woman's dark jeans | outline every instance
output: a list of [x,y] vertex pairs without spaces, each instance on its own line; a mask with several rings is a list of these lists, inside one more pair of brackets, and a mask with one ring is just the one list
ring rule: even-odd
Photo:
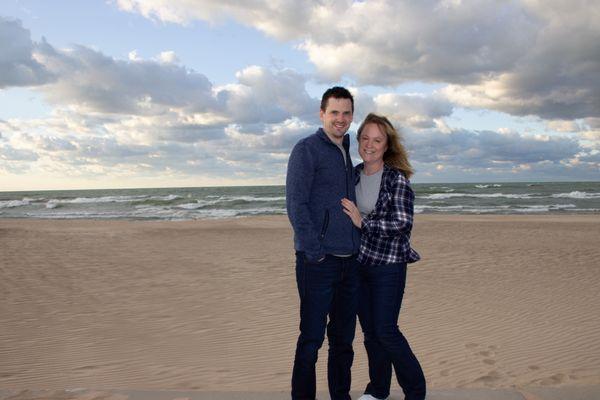
[[397,263],[378,266],[360,266],[360,272],[361,284],[358,316],[364,335],[364,343],[368,356],[370,382],[365,389],[365,394],[369,394],[379,399],[388,398],[390,391],[392,364],[395,371],[397,380],[404,392],[407,400],[425,400],[426,388],[424,374],[416,357],[413,353],[406,339],[399,330],[397,323],[405,287],[407,267],[406,263]]

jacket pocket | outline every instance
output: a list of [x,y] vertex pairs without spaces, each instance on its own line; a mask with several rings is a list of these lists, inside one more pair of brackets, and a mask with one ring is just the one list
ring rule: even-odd
[[319,240],[323,240],[327,231],[329,222],[329,210],[325,210],[322,226],[319,238],[321,239]]

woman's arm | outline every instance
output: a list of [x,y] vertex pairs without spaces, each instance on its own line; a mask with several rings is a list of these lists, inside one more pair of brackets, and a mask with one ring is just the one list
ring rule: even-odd
[[351,219],[354,225],[358,228],[362,228],[362,218],[359,211],[357,207],[351,200],[345,198],[341,200],[343,210]]
[[398,175],[391,186],[390,190],[391,198],[389,204],[390,209],[381,217],[382,213],[377,209],[362,220],[362,230],[363,234],[372,235],[382,237],[391,237],[410,232],[413,224],[414,202],[414,194],[408,182],[402,175]]

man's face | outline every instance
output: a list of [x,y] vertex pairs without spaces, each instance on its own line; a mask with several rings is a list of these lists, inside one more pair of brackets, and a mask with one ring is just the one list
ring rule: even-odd
[[320,110],[320,118],[323,124],[323,128],[325,132],[331,140],[338,143],[342,143],[342,138],[349,128],[353,118],[352,103],[350,99],[342,98],[334,98],[332,97],[327,100],[327,105],[325,110]]

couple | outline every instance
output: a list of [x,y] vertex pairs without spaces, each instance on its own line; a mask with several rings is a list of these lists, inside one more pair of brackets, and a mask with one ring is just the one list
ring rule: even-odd
[[359,128],[357,136],[360,155],[364,162],[353,169],[349,151],[349,137],[346,133],[353,119],[354,101],[350,91],[341,87],[332,87],[325,92],[321,100],[320,116],[323,126],[314,134],[299,141],[290,155],[286,185],[287,212],[293,228],[296,253],[296,277],[300,300],[300,334],[298,339],[292,376],[292,399],[315,399],[316,391],[315,363],[326,332],[329,344],[328,359],[328,378],[329,392],[332,400],[350,400],[351,375],[350,371],[354,355],[352,345],[358,313],[368,357],[370,381],[361,399],[385,399],[389,394],[393,367],[407,400],[423,400],[425,396],[425,379],[419,363],[397,325],[405,285],[407,264],[418,260],[419,256],[410,246],[414,197],[408,179],[413,172],[396,130],[385,117],[369,114]]

